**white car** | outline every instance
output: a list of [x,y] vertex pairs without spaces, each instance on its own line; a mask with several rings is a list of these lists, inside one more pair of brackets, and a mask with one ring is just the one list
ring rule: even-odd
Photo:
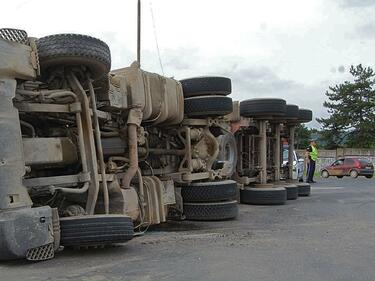
[[[303,182],[304,166],[304,160],[303,158],[299,158],[296,152],[297,151],[293,151],[293,179],[297,179],[301,182]],[[289,154],[288,146],[284,146],[283,151],[283,160],[282,167],[285,168],[288,166],[288,152]]]

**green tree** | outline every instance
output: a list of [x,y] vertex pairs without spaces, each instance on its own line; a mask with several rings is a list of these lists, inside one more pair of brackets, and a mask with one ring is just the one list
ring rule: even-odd
[[296,127],[295,136],[296,148],[299,149],[304,149],[307,147],[308,147],[310,139],[311,139],[311,130],[307,128],[305,124],[300,124]]
[[330,115],[328,118],[321,118],[316,120],[323,126],[322,137],[329,148],[335,148],[341,146],[370,148],[375,146],[375,92],[374,88],[375,82],[375,74],[372,68],[359,65],[350,67],[350,73],[353,77],[353,81],[345,81],[344,83],[330,87],[326,94],[329,100],[323,103]]

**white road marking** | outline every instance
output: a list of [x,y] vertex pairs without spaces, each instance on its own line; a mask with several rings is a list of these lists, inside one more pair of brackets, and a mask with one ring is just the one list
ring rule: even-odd
[[345,187],[337,186],[312,186],[311,189],[314,190],[331,190],[338,189],[342,189]]

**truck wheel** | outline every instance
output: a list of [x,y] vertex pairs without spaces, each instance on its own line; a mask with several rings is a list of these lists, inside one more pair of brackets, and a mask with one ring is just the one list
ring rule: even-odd
[[298,186],[296,185],[288,185],[284,187],[286,189],[287,193],[287,200],[296,200],[298,197]]
[[91,215],[89,216],[66,217],[60,218],[61,238],[60,244],[63,246],[99,246],[126,242],[132,239],[134,234],[134,228],[131,218],[123,215]]
[[229,162],[230,167],[229,167],[227,175],[229,177],[231,177],[234,173],[236,169],[237,161],[237,147],[236,140],[233,134],[231,133],[226,133],[228,134],[218,136],[217,139],[219,143],[219,154],[217,158],[218,161],[224,161]]
[[300,183],[302,184],[297,184],[298,188],[298,196],[310,196],[311,192],[311,186],[309,184],[305,183]]
[[286,112],[286,101],[282,99],[264,98],[259,99],[251,99],[245,100],[240,103],[240,112],[241,116],[258,118],[262,117],[277,116],[284,116]]
[[311,110],[305,109],[299,109],[298,120],[301,123],[307,123],[311,121],[312,121],[312,117],[313,115]]
[[189,117],[204,117],[202,118],[208,117],[223,116],[228,114],[233,111],[233,105],[231,97],[221,96],[216,96],[202,96],[186,98],[184,100],[184,108],[185,114]]
[[274,188],[248,188],[240,191],[241,203],[247,204],[258,205],[281,205],[286,203],[287,197],[287,190],[283,187],[276,187]]
[[181,188],[181,194],[183,198],[183,201],[187,203],[192,202],[208,202],[217,201],[230,200],[235,198],[237,194],[237,183],[232,180],[224,180],[226,181],[212,182],[205,182],[193,183],[188,186]]
[[89,36],[76,34],[59,34],[43,37],[37,40],[37,46],[40,65],[42,74],[46,74],[51,69],[60,66],[86,66],[90,71],[94,79],[98,79],[110,71],[111,63],[111,57],[110,50],[107,44],[100,40]]
[[237,201],[228,201],[226,202],[202,203],[184,203],[183,207],[185,216],[187,220],[208,221],[215,221],[233,219],[237,217],[238,213],[238,205]]
[[285,117],[287,119],[298,119],[299,117],[299,107],[296,105],[291,104],[287,104],[286,106],[286,110]]
[[189,97],[205,95],[223,95],[225,96],[231,94],[231,79],[224,77],[198,77],[194,78],[191,78],[180,80],[183,89],[184,97]]

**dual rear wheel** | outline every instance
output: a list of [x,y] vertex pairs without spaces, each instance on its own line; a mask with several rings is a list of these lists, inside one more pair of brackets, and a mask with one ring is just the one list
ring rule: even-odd
[[238,214],[238,204],[236,199],[238,194],[236,181],[226,180],[225,181],[211,182],[203,182],[193,183],[188,186],[182,187],[181,193],[184,203],[183,207],[185,216],[187,220],[209,221],[226,220],[235,218]]

